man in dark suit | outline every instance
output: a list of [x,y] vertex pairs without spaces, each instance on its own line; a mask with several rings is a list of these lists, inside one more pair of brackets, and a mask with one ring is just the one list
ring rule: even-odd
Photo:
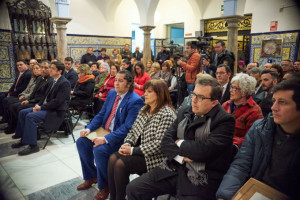
[[216,79],[206,78],[196,79],[195,90],[191,93],[192,99],[192,106],[188,106],[179,111],[178,117],[165,134],[161,143],[161,150],[164,154],[166,158],[159,166],[129,183],[126,190],[128,199],[133,200],[150,200],[154,197],[164,194],[176,195],[180,199],[214,199],[216,191],[224,175],[229,168],[232,156],[233,138],[233,134],[235,126],[235,119],[223,109],[218,101],[221,97],[222,90]]
[[[77,187],[78,190],[88,189],[94,183],[98,183],[99,191],[93,200],[103,200],[107,198],[109,192],[108,187],[107,166],[110,155],[118,150],[134,122],[137,116],[139,111],[144,104],[143,100],[133,91],[134,85],[134,80],[132,75],[127,70],[123,70],[118,72],[115,79],[115,89],[110,90],[103,107],[100,111],[86,128],[86,129],[80,132],[80,137],[76,143],[82,166],[84,182]],[[96,137],[91,141],[86,137],[89,133],[94,131],[100,127],[104,128],[111,133],[103,137]]]
[[140,46],[139,48],[137,45],[136,50],[133,54],[133,57],[136,58],[137,61],[141,61],[141,58],[143,58],[143,54],[141,53],[140,53],[139,49],[140,51]]
[[230,99],[230,82],[231,72],[232,74],[230,67],[224,64],[222,64],[217,67],[216,76],[217,80],[222,87],[222,97],[220,101],[221,106],[224,102],[225,102]]
[[67,103],[70,98],[70,94],[71,90],[69,81],[62,75],[64,71],[65,67],[63,63],[59,62],[55,62],[51,64],[50,74],[54,80],[50,84],[49,88],[45,96],[33,107],[22,110],[19,114],[19,118],[17,127],[16,132],[16,137],[21,137],[21,139],[18,143],[12,144],[12,148],[18,148],[27,144],[29,147],[17,153],[20,155],[26,155],[37,152],[39,151],[39,147],[37,144],[37,124],[44,121],[44,125],[45,129],[50,130],[57,130],[64,118],[67,107]]
[[161,66],[162,64],[165,60],[169,60],[170,58],[170,53],[167,49],[166,51],[166,47],[167,46],[163,45],[160,52],[158,53],[155,60],[156,60],[157,63],[158,61]]
[[[38,78],[37,82],[36,80],[36,85],[33,91],[27,100],[21,100],[18,102],[9,105],[8,111],[8,115],[9,119],[8,126],[5,130],[5,133],[8,134],[15,132],[18,120],[18,115],[19,111],[28,108],[33,107],[46,95],[48,84],[49,82],[53,81],[53,77],[50,76],[50,62],[48,61],[43,61],[41,64],[42,76]],[[17,138],[14,134],[13,138],[15,139]]]
[[93,53],[93,48],[91,47],[89,47],[86,54],[83,55],[80,62],[82,64],[88,64],[90,62],[94,63],[95,61],[96,63],[97,59],[95,55]]
[[72,91],[75,86],[78,80],[78,75],[76,71],[72,68],[73,63],[73,59],[70,57],[66,57],[64,61],[65,69],[64,75],[66,79],[70,82],[71,87]]
[[19,94],[25,90],[31,78],[31,72],[28,68],[27,62],[23,60],[18,60],[17,63],[18,73],[15,80],[13,84],[8,92],[0,95],[0,114],[3,117],[1,122],[0,123],[6,123],[7,121],[7,117],[6,110],[9,99],[13,98],[18,97]]
[[215,64],[213,65],[218,66],[222,64],[225,64],[230,67],[230,68],[233,73],[234,68],[234,64],[235,58],[234,54],[228,50],[226,48],[224,41],[218,40],[215,44],[214,50],[215,48],[215,53],[212,58],[212,64]]

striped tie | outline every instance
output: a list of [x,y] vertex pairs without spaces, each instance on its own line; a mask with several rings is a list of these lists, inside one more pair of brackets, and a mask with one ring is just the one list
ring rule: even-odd
[[118,105],[119,101],[121,98],[119,95],[117,95],[114,103],[110,114],[106,122],[105,127],[106,130],[109,131],[109,128],[110,124],[114,117],[117,110]]

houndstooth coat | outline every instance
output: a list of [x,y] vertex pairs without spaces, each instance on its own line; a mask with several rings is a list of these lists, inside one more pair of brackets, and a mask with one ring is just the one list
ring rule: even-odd
[[143,154],[144,154],[147,168],[147,171],[149,171],[160,164],[164,157],[163,153],[161,151],[161,141],[163,136],[166,131],[174,121],[176,117],[175,113],[170,107],[164,106],[166,107],[161,108],[158,112],[151,116],[150,117],[149,113],[144,114],[140,113],[134,123],[130,131],[124,141],[124,143],[128,143],[134,146],[138,141],[139,137],[141,137],[141,143],[139,147]]

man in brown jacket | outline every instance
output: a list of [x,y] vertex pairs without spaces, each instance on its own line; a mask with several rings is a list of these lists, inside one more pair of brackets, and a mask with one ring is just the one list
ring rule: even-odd
[[195,41],[190,41],[186,43],[186,47],[185,47],[188,54],[188,59],[187,63],[183,62],[182,60],[178,60],[177,63],[179,65],[184,68],[186,74],[185,77],[187,84],[188,93],[190,94],[193,90],[195,86],[196,74],[199,73],[200,69],[199,65],[201,57],[197,50],[197,42]]

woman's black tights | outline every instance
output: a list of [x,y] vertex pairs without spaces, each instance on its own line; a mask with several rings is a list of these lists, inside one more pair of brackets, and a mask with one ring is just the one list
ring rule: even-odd
[[123,161],[114,154],[113,153],[110,157],[108,165],[108,183],[110,195],[110,199],[113,200],[124,200],[126,195],[126,187],[129,182],[129,180],[130,172],[127,170],[125,165]]

